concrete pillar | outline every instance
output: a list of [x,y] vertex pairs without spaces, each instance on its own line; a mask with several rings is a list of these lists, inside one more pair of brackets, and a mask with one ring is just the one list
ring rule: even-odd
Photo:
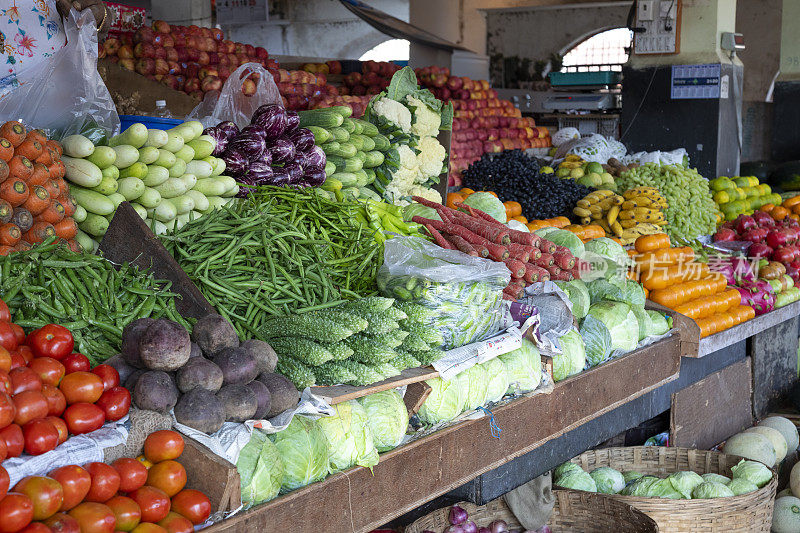
[[796,81],[800,80],[800,39],[797,32],[797,24],[800,19],[800,0],[783,0],[782,12],[781,35],[780,62],[780,74],[777,80],[784,81]]
[[181,25],[197,25],[203,27],[210,27],[212,23],[211,0],[151,0],[152,19],[157,20],[164,20],[170,23]]
[[[457,42],[459,38],[459,22],[461,9],[459,0],[409,0],[409,23],[429,32],[443,39],[453,42]],[[410,47],[410,66],[415,67],[422,67],[428,65],[436,65],[450,68],[451,64],[451,56],[450,52],[411,42]]]

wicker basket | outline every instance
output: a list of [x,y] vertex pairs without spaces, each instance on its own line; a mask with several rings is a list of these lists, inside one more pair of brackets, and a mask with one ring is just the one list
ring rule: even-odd
[[[658,525],[643,513],[626,504],[609,498],[604,495],[568,490],[554,490],[555,505],[548,524],[553,533],[642,533],[659,532]],[[469,518],[480,527],[488,527],[493,520],[505,520],[511,529],[522,527],[501,497],[490,502],[484,506],[479,506],[466,502],[458,503],[469,513]],[[405,533],[421,533],[427,530],[440,533],[450,525],[448,521],[449,507],[428,514],[405,528]]]
[[[773,480],[757,491],[738,496],[715,499],[691,500],[676,500],[612,495],[608,496],[635,507],[655,520],[662,532],[699,533],[753,533],[770,531],[774,501],[777,484],[777,476],[773,475]],[[677,448],[651,447],[621,447],[588,451],[571,460],[588,472],[599,467],[608,466],[621,471],[631,470],[663,478],[673,472],[691,470],[700,474],[715,473],[731,477],[731,468],[740,461],[741,457],[723,454],[719,452]]]

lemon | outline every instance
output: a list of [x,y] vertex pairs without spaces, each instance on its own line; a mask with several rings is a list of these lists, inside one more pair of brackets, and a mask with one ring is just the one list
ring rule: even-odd
[[574,168],[576,169],[572,169],[570,173],[570,177],[573,179],[579,179],[585,176],[583,169],[579,168]]
[[553,168],[549,166],[545,166],[540,169],[540,172],[544,174],[551,174],[555,171],[554,170]]

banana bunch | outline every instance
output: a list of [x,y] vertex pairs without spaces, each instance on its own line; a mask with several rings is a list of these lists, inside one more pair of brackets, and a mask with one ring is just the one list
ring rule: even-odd
[[[603,225],[602,221],[608,218],[608,214],[612,213],[615,220],[620,210],[620,206],[624,202],[624,198],[610,190],[603,189],[594,191],[577,202],[576,206],[573,210],[574,214],[579,217],[582,225],[587,225],[593,223],[597,223]],[[604,226],[607,232],[611,230]]]
[[608,222],[616,236],[620,238],[623,244],[629,244],[635,241],[639,236],[663,232],[662,226],[666,225],[666,220],[663,211],[668,205],[665,198],[661,195],[658,188],[644,186],[627,190],[623,194],[624,199],[616,220],[609,218]]

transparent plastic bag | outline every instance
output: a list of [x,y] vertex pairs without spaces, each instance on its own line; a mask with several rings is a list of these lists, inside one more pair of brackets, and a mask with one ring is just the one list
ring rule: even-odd
[[51,138],[59,140],[69,135],[80,133],[94,140],[106,133],[115,134],[119,132],[120,122],[113,100],[97,69],[98,49],[96,22],[90,9],[80,13],[72,9],[63,24],[68,44],[26,73],[22,84],[0,100],[0,118],[20,120],[29,127],[46,130]]
[[573,127],[566,127],[558,130],[552,137],[552,141],[553,145],[557,147],[566,142],[573,140],[580,139],[581,135],[578,129]]
[[482,339],[499,331],[502,325],[503,314],[501,310],[502,290],[510,282],[510,272],[504,264],[441,248],[421,238],[409,237],[395,237],[385,242],[384,263],[379,270],[377,281],[380,290],[386,296],[419,304],[434,311],[425,326],[437,329],[444,339],[443,349],[452,349]]
[[[208,93],[203,101],[188,114],[186,120],[198,120],[206,127],[214,126],[223,121],[233,121],[240,129],[250,124],[250,120],[256,109],[265,104],[276,104],[281,105],[281,96],[270,72],[262,66],[256,63],[245,63],[235,70],[228,78],[217,96],[212,93]],[[242,91],[242,87],[251,74],[257,74],[258,78],[254,94],[247,96]]]

